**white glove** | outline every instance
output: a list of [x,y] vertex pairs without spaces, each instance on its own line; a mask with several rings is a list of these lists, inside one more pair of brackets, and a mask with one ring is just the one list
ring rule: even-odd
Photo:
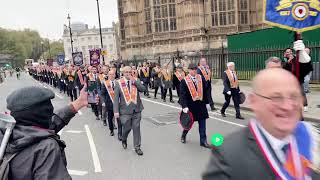
[[142,86],[144,84],[142,80],[141,82]]
[[105,107],[105,103],[102,103],[102,106]]
[[231,95],[231,91],[228,91],[227,94],[230,95]]
[[301,50],[300,52],[299,50],[299,62],[302,63],[309,63],[311,61],[311,57],[309,56],[305,50]]
[[153,78],[149,79],[152,81],[153,81]]
[[211,110],[211,108],[210,104],[206,104],[206,106],[207,110]]
[[183,108],[183,110],[181,110],[185,113],[188,113],[189,109],[187,108]]
[[294,42],[293,49],[296,51],[301,51],[305,49],[305,46],[302,40],[298,40]]

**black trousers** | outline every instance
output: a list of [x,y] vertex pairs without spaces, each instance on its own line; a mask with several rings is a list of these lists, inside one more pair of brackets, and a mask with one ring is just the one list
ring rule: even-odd
[[[158,87],[155,87],[154,97],[156,97],[159,89],[159,85]],[[164,87],[160,86],[161,93],[161,97],[163,97],[163,94],[162,96],[163,92],[163,88]]]
[[119,118],[114,120],[117,121],[118,129],[118,136],[122,137],[122,125],[120,119]]
[[181,83],[175,85],[175,86],[177,93],[177,94],[180,99],[180,84]]
[[93,103],[92,105],[91,103],[91,107],[96,117],[99,117],[98,106],[97,105]]
[[240,97],[239,93],[235,92],[234,94],[233,91],[231,95],[225,94],[225,102],[221,110],[221,113],[225,113],[225,111],[228,107],[230,103],[231,97],[232,97],[234,104],[235,109],[236,111],[236,115],[237,117],[240,116]]
[[109,129],[110,131],[114,131],[114,126],[113,122],[114,114],[113,110],[107,110],[107,115],[108,119]]
[[149,86],[149,82],[143,82],[144,87],[145,85],[146,91],[145,90],[144,95],[149,96],[149,89],[148,91]]
[[169,89],[170,100],[170,101],[173,100],[172,92],[172,88],[169,88],[168,89],[164,89],[163,92],[163,99],[166,99],[167,92],[168,90]]
[[68,96],[70,96],[71,101],[73,101],[77,99],[77,89],[75,88],[70,88],[72,87],[68,88],[68,92],[67,90]]

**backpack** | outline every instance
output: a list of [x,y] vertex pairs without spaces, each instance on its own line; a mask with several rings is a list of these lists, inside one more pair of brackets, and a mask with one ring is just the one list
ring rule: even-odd
[[[2,161],[0,161],[0,180],[9,180],[10,160],[11,161],[19,152],[15,152],[17,153],[9,154],[5,154]],[[66,147],[65,143],[57,135],[53,135],[48,137],[49,138],[56,140],[57,144],[58,143],[61,150],[63,154],[63,156],[65,156],[64,152],[64,148]],[[64,160],[66,164],[66,159],[64,159]]]

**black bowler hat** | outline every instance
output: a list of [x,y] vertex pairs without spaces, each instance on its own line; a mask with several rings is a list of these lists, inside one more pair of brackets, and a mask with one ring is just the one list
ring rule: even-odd
[[189,64],[188,69],[193,69],[193,70],[198,68],[199,67],[195,64]]

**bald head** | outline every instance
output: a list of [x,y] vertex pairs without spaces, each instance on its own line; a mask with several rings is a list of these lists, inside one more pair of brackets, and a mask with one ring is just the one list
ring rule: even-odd
[[259,72],[258,73],[253,80],[253,90],[256,92],[267,88],[271,88],[267,86],[277,85],[276,84],[278,83],[281,84],[286,83],[290,83],[290,85],[292,88],[296,88],[300,89],[300,86],[295,76],[291,73],[283,69],[279,68],[269,68],[271,69],[266,69],[262,70]]

